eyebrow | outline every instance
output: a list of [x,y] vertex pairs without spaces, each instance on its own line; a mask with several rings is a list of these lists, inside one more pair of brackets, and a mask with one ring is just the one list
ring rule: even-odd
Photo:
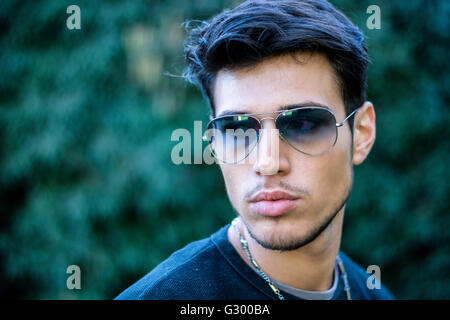
[[[288,105],[279,107],[276,111],[272,111],[274,112],[281,111],[285,111],[299,108],[304,107],[317,107],[324,108],[330,110],[332,109],[328,106],[317,102],[310,101],[306,101],[301,103]],[[226,110],[220,113],[217,117],[217,118],[225,116],[233,115],[252,114],[258,114],[258,112],[251,112],[247,110],[235,110],[229,109],[231,110]],[[273,113],[271,112],[267,112],[267,114]],[[264,115],[265,112],[260,113]]]

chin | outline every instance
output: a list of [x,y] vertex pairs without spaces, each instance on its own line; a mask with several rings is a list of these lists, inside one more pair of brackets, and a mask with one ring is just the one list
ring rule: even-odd
[[266,234],[261,237],[254,235],[251,236],[256,240],[256,242],[260,245],[266,249],[283,251],[287,251],[296,250],[308,244],[314,240],[310,237],[304,236],[287,236],[273,233],[269,235]]
[[250,236],[259,244],[266,249],[283,251],[296,250],[306,245],[312,241],[318,236],[317,232],[317,228],[306,223],[289,221],[291,219],[285,219],[281,216],[275,219],[271,217],[263,220],[257,221],[253,224],[247,226]]

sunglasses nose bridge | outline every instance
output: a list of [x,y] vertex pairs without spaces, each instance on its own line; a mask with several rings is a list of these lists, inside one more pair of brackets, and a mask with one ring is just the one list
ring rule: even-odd
[[[272,117],[266,117],[258,119],[258,120],[260,124],[260,131],[260,135],[262,135],[262,132],[266,131],[267,132],[271,132],[269,131],[275,130],[279,133],[276,122],[276,118]],[[267,124],[263,126],[264,121],[266,121],[267,120],[272,120],[273,124],[273,127],[267,127]]]
[[276,126],[276,118],[272,117],[266,117],[259,119],[259,121],[262,129],[263,125],[262,125],[265,120],[271,120],[273,121],[275,126]]

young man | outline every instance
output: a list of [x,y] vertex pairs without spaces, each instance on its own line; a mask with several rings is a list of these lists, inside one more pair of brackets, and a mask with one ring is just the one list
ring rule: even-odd
[[[215,132],[205,137],[217,159],[224,177],[228,196],[238,216],[233,222],[206,239],[195,242],[176,252],[136,283],[119,295],[116,299],[393,299],[386,287],[369,289],[367,283],[368,273],[339,250],[345,208],[352,186],[354,165],[361,164],[368,155],[375,140],[375,114],[373,105],[366,100],[366,72],[368,57],[362,34],[346,17],[324,0],[247,1],[230,11],[225,11],[191,32],[191,37],[186,47],[188,66],[187,77],[200,86],[211,106],[212,120],[207,127]],[[245,135],[235,134],[240,128]]]

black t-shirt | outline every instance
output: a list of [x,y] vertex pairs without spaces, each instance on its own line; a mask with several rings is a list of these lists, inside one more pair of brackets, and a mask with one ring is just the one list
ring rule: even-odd
[[[139,300],[143,299],[162,300],[258,300],[277,299],[277,297],[263,278],[256,273],[239,255],[227,238],[227,231],[230,224],[222,228],[208,238],[193,242],[175,252],[167,259],[161,263],[150,272],[115,298],[120,299]],[[394,299],[391,293],[382,285],[380,289],[368,289],[366,284],[369,274],[341,251],[339,254],[343,262],[348,278],[352,299]],[[347,299],[342,278],[339,276],[337,288],[331,300]],[[299,299],[291,294],[281,291],[286,300]]]

